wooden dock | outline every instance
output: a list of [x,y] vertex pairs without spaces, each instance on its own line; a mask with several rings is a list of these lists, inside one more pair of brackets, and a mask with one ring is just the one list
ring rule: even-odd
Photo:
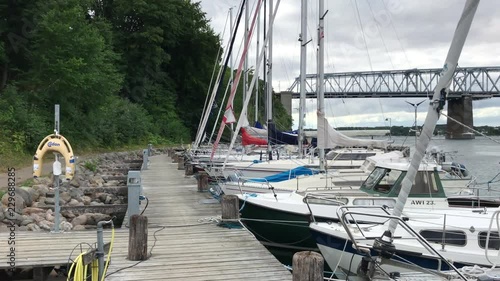
[[[217,220],[221,213],[220,204],[213,201],[208,193],[197,192],[196,180],[192,177],[184,177],[184,171],[177,170],[177,166],[167,155],[151,156],[149,169],[141,172],[144,195],[149,198],[149,205],[143,214],[148,217],[148,250],[152,253],[149,259],[139,263],[127,260],[128,244],[128,228],[116,229],[115,241],[106,280],[114,281],[123,280],[288,280],[292,279],[291,275],[247,230],[234,228],[230,229],[217,226]],[[18,232],[16,236],[16,267],[44,267],[65,264],[73,248],[79,243],[83,242],[92,244],[96,243],[96,231],[82,231],[53,234],[49,233]],[[105,229],[104,241],[109,242],[111,234],[110,229]],[[0,247],[0,255],[6,257],[5,247]],[[7,264],[3,261],[0,268],[8,268]],[[145,208],[145,200],[140,207]],[[80,252],[79,247],[75,252]]]

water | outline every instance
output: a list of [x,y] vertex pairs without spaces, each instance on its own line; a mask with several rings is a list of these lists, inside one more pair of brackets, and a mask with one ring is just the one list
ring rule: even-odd
[[[428,150],[435,145],[438,149],[446,153],[446,161],[453,161],[459,163],[464,164],[473,176],[477,177],[477,183],[483,183],[489,181],[500,172],[500,143],[496,143],[489,139],[484,137],[476,137],[476,139],[468,140],[449,140],[442,137],[436,137],[431,140]],[[409,146],[412,154],[415,146],[415,136],[410,137],[391,137],[394,141],[394,145],[402,145]],[[500,136],[496,136],[492,138],[500,142]]]

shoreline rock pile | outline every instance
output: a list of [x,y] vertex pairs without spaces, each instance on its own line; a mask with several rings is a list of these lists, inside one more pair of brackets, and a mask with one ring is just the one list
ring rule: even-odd
[[[127,188],[126,184],[128,170],[140,170],[142,163],[142,151],[134,151],[130,152],[121,152],[107,153],[91,158],[79,161],[74,178],[69,182],[60,179],[59,203],[61,207],[61,213],[59,227],[63,231],[91,229],[96,228],[97,222],[115,217],[115,224],[121,225],[127,208]],[[54,213],[55,197],[53,176],[43,177],[35,179],[27,186],[16,186],[15,205],[14,213],[8,209],[9,195],[6,188],[0,189],[2,210],[0,212],[0,232],[7,232],[12,222],[17,226],[17,230],[24,231],[50,231],[54,229],[55,217]],[[164,150],[153,150],[154,154],[164,153]]]

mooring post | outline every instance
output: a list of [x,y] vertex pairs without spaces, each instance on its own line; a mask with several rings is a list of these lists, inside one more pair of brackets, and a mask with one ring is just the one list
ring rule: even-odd
[[184,166],[185,166],[185,174],[186,176],[190,176],[193,175],[194,171],[194,167],[192,166],[194,166],[192,162],[188,161]]
[[237,196],[235,195],[223,195],[221,203],[222,215],[222,221],[233,222],[237,221],[240,217],[239,212],[239,201]]
[[149,150],[147,149],[143,149],[143,159],[142,170],[147,170],[148,168],[149,159],[148,159],[149,154]]
[[129,171],[127,177],[128,199],[128,208],[129,226],[130,224],[130,218],[134,215],[139,214],[140,196],[142,193],[142,187],[141,180],[140,171]]
[[208,181],[209,177],[208,173],[204,171],[201,171],[197,173],[197,182],[198,192],[203,192],[207,190],[208,190]]
[[320,253],[310,251],[301,251],[303,252],[298,252],[293,255],[292,265],[293,275],[293,281],[323,281],[324,264],[324,260]]
[[146,216],[137,215],[133,215],[130,219],[129,232],[129,240],[128,255],[128,259],[132,261],[144,260],[148,259],[147,249],[148,229],[148,220]]
[[185,169],[184,165],[185,161],[184,155],[180,155],[178,159],[178,170],[183,170]]
[[152,144],[148,144],[148,156],[152,156],[153,154],[153,149]]
[[172,162],[174,163],[178,163],[179,159],[179,155],[175,150],[171,153],[173,153],[172,158]]

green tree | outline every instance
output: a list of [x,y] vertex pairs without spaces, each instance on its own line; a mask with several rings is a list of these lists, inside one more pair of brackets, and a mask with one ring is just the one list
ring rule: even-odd
[[52,109],[54,104],[60,104],[63,118],[61,122],[61,130],[74,138],[85,140],[93,139],[88,133],[93,125],[91,121],[87,119],[88,114],[105,102],[107,97],[119,92],[123,77],[118,73],[115,63],[118,57],[112,50],[101,33],[111,27],[101,22],[97,25],[88,21],[89,13],[84,1],[78,0],[50,0],[35,6],[33,13],[36,25],[31,34],[31,43],[28,48],[28,56],[31,62],[31,68],[24,76],[19,85],[23,90],[31,93],[32,102],[44,106],[47,110],[48,116],[52,116]]
[[182,136],[186,141],[196,130],[203,104],[199,100],[204,100],[210,77],[210,73],[219,47],[219,38],[214,35],[198,3],[185,0],[179,1],[122,1],[100,0],[95,2],[94,8],[96,16],[105,18],[113,24],[115,38],[114,50],[122,55],[120,69],[125,73],[125,82],[120,92],[122,96],[136,103],[142,104],[154,118],[161,135],[178,138],[181,132],[187,132]]

